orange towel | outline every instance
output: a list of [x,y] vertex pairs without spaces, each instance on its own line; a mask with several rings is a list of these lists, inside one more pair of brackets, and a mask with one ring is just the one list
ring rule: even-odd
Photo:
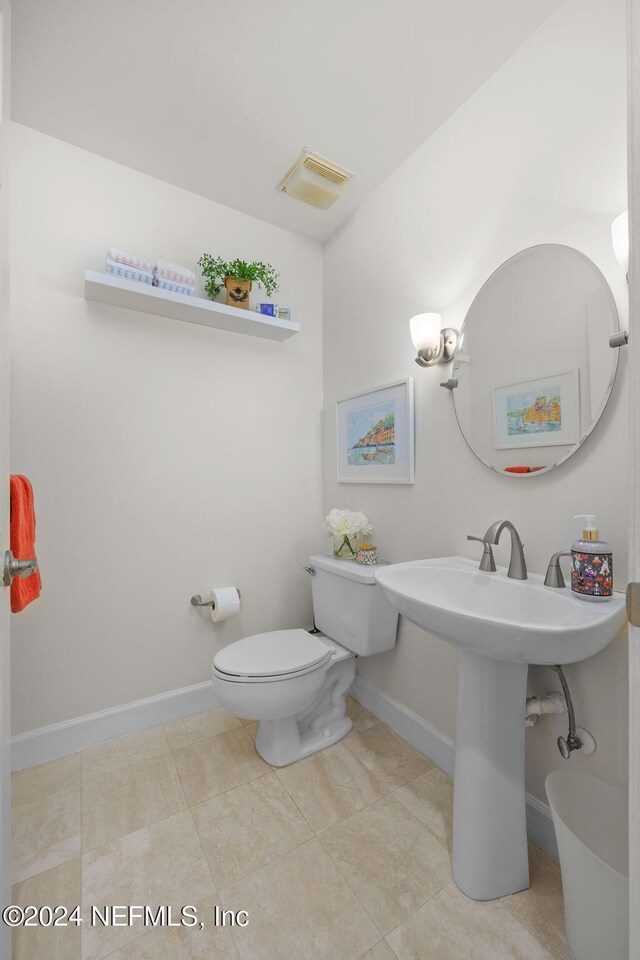
[[543,468],[539,466],[532,467],[528,466],[513,466],[504,468],[505,472],[516,473],[526,473],[535,472]]
[[[35,530],[36,526],[32,485],[26,477],[13,474],[10,479],[10,548],[15,558],[23,560],[30,559],[36,556],[35,547]],[[11,610],[15,613],[22,611],[28,604],[39,597],[41,590],[41,579],[39,570],[24,579],[15,576],[11,585]]]

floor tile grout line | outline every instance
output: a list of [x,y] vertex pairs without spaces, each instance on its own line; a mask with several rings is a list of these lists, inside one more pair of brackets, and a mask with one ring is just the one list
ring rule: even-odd
[[232,887],[239,883],[243,883],[264,869],[283,859],[306,844],[318,839],[315,835],[302,840],[283,853],[279,854],[271,860],[245,875],[222,888],[219,892],[222,895]]
[[253,783],[270,774],[264,773],[236,785],[222,792],[207,798],[190,803],[180,776],[180,773],[176,766],[176,772],[185,796],[185,806],[178,810],[164,816],[156,818],[129,832],[113,838],[97,845],[82,851],[82,854],[88,854],[100,849],[111,844],[122,840],[141,830],[153,825],[163,822],[181,813],[188,811],[192,811],[193,807],[196,807],[229,793],[238,788]]
[[[175,758],[173,755],[174,751],[169,750],[174,766],[177,772],[189,807],[198,805],[216,797],[220,796],[225,793],[227,793],[241,785],[251,782],[267,775],[267,773],[273,771],[269,764],[266,765],[270,768],[265,772],[261,772],[261,773],[251,777],[245,781],[244,781],[210,796],[204,798],[200,800],[191,801],[179,768]],[[213,737],[209,737],[204,739],[214,739],[218,736],[221,736],[225,734],[218,734]],[[255,750],[255,744],[253,744],[253,740],[250,736],[250,734],[248,734],[254,747]],[[240,728],[232,728],[233,731]],[[231,731],[225,731],[225,733],[232,732]],[[196,741],[199,742],[205,742],[203,741]],[[246,729],[243,726],[242,729]],[[184,749],[183,747],[178,749]]]
[[80,752],[80,849],[81,871],[81,891],[82,889],[82,863],[84,851],[83,839],[84,835],[83,825],[84,819],[84,791],[82,774],[83,772],[83,755],[81,750]]
[[446,849],[451,859],[452,856],[452,850],[449,845],[436,835],[429,825],[420,820],[417,816],[395,792],[394,792],[389,795],[394,797],[397,801],[401,803],[405,810],[410,814],[429,832],[432,837]]
[[311,823],[305,815],[290,791],[280,777],[278,770],[282,768],[276,768],[273,772],[282,788],[290,799],[304,821],[312,832],[314,836],[317,836],[317,832]]
[[[292,794],[280,777],[278,776],[278,780],[291,798],[303,817],[310,827],[316,836],[325,830],[344,822],[345,820],[359,812],[366,807],[391,794],[391,791],[384,795],[363,803],[363,806],[325,828],[319,831],[311,823],[305,815]],[[370,774],[382,787],[386,787],[373,773],[366,768],[358,758],[353,755],[351,755],[360,766],[362,766],[366,773]],[[302,762],[313,757],[313,754],[308,757],[302,758],[302,760],[297,762]],[[287,769],[285,768],[276,768],[276,776],[278,773],[278,769]],[[292,764],[288,766],[296,766]]]
[[274,771],[271,769],[269,770],[249,779],[236,784],[218,793],[212,795],[201,800],[196,800],[192,802],[187,798],[187,803],[190,808],[197,807],[226,795],[243,786],[246,786],[270,775]]
[[[406,923],[428,903],[441,894],[450,886],[467,899],[465,894],[460,891],[452,877],[440,889],[436,891],[399,923],[395,928],[385,935],[383,935],[385,940],[392,936],[396,931]],[[534,939],[549,955],[552,960],[559,960],[550,948],[546,945],[516,917],[511,912],[506,904],[499,909],[506,909],[522,930]],[[487,901],[490,903],[496,903],[499,901]],[[391,945],[387,944],[391,950]]]
[[[184,799],[184,806],[173,812],[160,817],[154,818],[144,823],[140,826],[125,833],[87,848],[82,847],[81,854],[90,853],[101,848],[139,831],[144,828],[168,819],[177,814],[189,809],[189,803],[176,766],[171,757],[173,768],[178,778],[179,783]],[[145,760],[138,764],[130,764],[125,768],[120,768],[111,774],[107,774],[104,776],[111,776],[116,774],[129,767],[135,767],[140,766],[149,761]],[[160,754],[148,759],[151,760],[155,759],[159,756],[170,756],[167,754]],[[82,817],[81,820],[81,843],[83,838],[82,825]],[[82,791],[81,793],[81,814],[82,810]],[[91,783],[95,781],[88,781]]]
[[112,776],[129,767],[137,766],[155,759],[159,757],[171,755],[171,750],[166,750],[150,754],[141,758],[121,764],[112,769],[96,775],[88,776],[82,781],[82,787],[108,776]]
[[529,929],[509,910],[509,908],[505,905],[504,909],[506,909],[512,918],[522,930],[534,939],[538,944],[549,956],[551,960],[556,960],[556,956],[549,946],[545,944]]
[[84,859],[83,838],[83,814],[84,810],[83,803],[84,784],[83,779],[83,763],[84,759],[83,752],[81,749],[80,754],[80,794],[81,798],[80,809],[80,835],[81,839],[80,848],[80,904],[81,916],[83,919],[83,923],[80,928],[80,960],[84,960],[84,943],[85,937],[84,928],[84,916],[85,912],[84,895]]
[[[370,916],[369,912],[358,896],[356,892],[352,887],[348,879],[344,874],[325,845],[322,839],[322,835],[318,835],[318,838],[326,852],[353,893],[354,895],[365,911]],[[402,923],[428,902],[450,883],[454,881],[447,879],[439,889],[429,896],[413,911],[400,923]],[[407,810],[407,812],[412,819],[422,828],[426,829],[430,833],[426,827],[411,811]],[[391,794],[384,797],[379,798],[367,806],[373,806],[384,801],[394,794]],[[371,917],[372,921],[378,930],[380,930],[381,936],[383,938],[390,935],[393,931],[391,931],[387,934],[381,931],[374,919]],[[450,861],[451,859],[451,855],[448,849],[440,841],[435,838],[440,845],[444,848]],[[359,815],[362,811],[358,811],[346,819],[351,819]],[[334,827],[330,827],[323,831],[322,834],[328,833]],[[344,824],[346,821],[342,820],[340,824]]]
[[387,725],[380,721],[376,724],[367,728],[359,733],[352,733],[345,737],[342,741],[356,759],[358,759],[367,770],[375,775],[375,772],[368,767],[362,758],[358,756],[349,744],[349,741],[361,735],[378,726],[382,726],[395,738],[399,740],[423,761],[428,764],[427,769],[422,771],[417,777],[411,777],[409,780],[390,789],[392,791],[406,785],[421,776],[427,773],[434,768],[440,769],[431,758],[422,753],[405,740]]
[[385,934],[381,929],[359,896],[330,853],[323,842],[321,836],[316,837],[321,844],[323,849],[340,876],[352,893],[356,901],[364,911],[367,916],[371,921],[383,940],[385,938]]
[[[188,806],[173,814],[150,823],[129,834],[124,835],[106,843],[100,846],[106,846],[124,839],[141,830],[165,821],[182,813],[189,813],[210,875],[212,884],[214,889],[210,896],[216,896],[218,892],[206,854],[202,845],[202,840],[194,820],[191,808]],[[99,960],[106,960],[125,947],[141,939],[152,930],[143,928],[142,932],[136,937],[118,946],[111,952],[99,958]],[[84,865],[82,862],[83,857],[81,855],[81,900],[82,914],[84,915],[85,904],[84,901]],[[101,848],[97,847],[87,852],[88,854]],[[88,957],[87,960],[97,960],[93,957]],[[82,956],[81,960],[85,960]]]
[[[218,892],[222,894],[230,887],[247,879],[266,867],[282,859],[295,850],[314,839],[320,840],[320,835],[313,827],[302,813],[303,812],[299,810],[305,822],[309,827],[312,832],[312,836],[306,838],[275,857],[271,860],[248,873],[229,884],[224,887],[221,887]],[[251,780],[232,788],[224,793],[229,793],[237,789],[242,786],[247,786],[268,775],[269,774],[263,774],[262,776]],[[370,806],[379,801],[385,799],[388,795],[384,796],[368,802],[359,810],[349,816],[354,816],[366,807]],[[192,805],[191,809],[196,806],[199,806],[211,800],[217,799],[225,794],[218,794],[203,801],[199,801]],[[299,809],[295,801],[285,786],[281,784],[283,788],[298,810]],[[322,848],[329,857],[333,864],[333,859],[326,849],[323,843],[321,844]],[[336,823],[320,832],[332,829],[333,826],[339,825]],[[338,822],[343,824],[344,820]],[[278,782],[281,782],[278,777]],[[338,869],[335,863],[334,866]],[[342,876],[339,870],[340,876]]]
[[[169,721],[162,724],[169,747],[171,752],[177,751],[184,748],[207,739],[212,739],[213,737],[220,736],[232,730],[240,728],[247,729],[238,717],[238,723],[215,734],[208,734],[204,736],[195,738],[184,744],[175,747],[171,745],[166,729],[168,725],[190,719],[199,714],[192,714],[174,721]],[[211,708],[214,709],[222,709],[220,708]]]
[[124,771],[133,768],[138,768],[166,757],[173,759],[170,749],[168,750],[142,757],[133,761],[122,764],[113,769],[85,779],[82,783],[82,787],[87,787],[99,780],[119,775]]
[[414,909],[395,927],[384,936],[385,940],[390,937],[401,927],[406,923],[430,902],[441,894],[450,886],[458,890],[454,880],[451,878],[444,883],[440,888],[433,893],[421,904]]
[[[343,875],[322,842],[318,834],[313,834],[315,835],[297,844],[289,850],[279,855],[268,863],[263,865],[244,877],[237,880],[222,889],[219,892],[222,899],[229,889],[239,883],[243,883],[261,871],[273,865],[306,844],[316,841],[320,844],[322,850],[327,857],[331,866],[335,870],[338,877],[343,880],[353,895],[357,903],[362,909],[382,938],[372,945],[371,949],[378,944],[384,939],[384,935],[379,929],[377,925],[357,896],[348,881]],[[240,953],[236,946],[235,935],[232,930],[232,938],[239,958]],[[361,956],[358,960],[362,960]]]
[[189,806],[189,812],[198,840],[199,845],[210,875],[213,888],[213,895],[217,897],[218,892],[218,885],[215,878],[204,846],[203,839],[198,829],[193,812],[192,808]]
[[[318,836],[314,835],[305,839],[296,844],[288,850],[276,856],[270,861],[262,865],[244,876],[221,888],[218,892],[222,898],[233,886],[240,883],[244,883],[261,871],[284,859],[286,857],[303,846],[319,840]],[[323,851],[326,852],[322,846]]]
[[[20,801],[16,801],[12,793],[11,800],[11,809],[13,810],[27,803],[43,800],[56,794],[72,788],[72,784],[36,796],[29,799],[25,799]],[[81,751],[75,751],[75,754],[69,754],[63,757],[55,759],[51,761],[46,761],[42,764],[39,764],[27,769],[32,770],[47,763],[54,763],[59,759],[66,759],[67,756],[73,756],[77,753],[81,754]],[[16,771],[11,773],[11,782],[13,783],[14,778],[24,771]]]
[[124,948],[136,942],[140,941],[143,937],[152,932],[150,929],[142,928],[142,932],[137,936],[123,944],[121,944],[107,954],[97,958],[95,956],[90,956],[85,958],[81,949],[81,958],[78,960],[108,960]]
[[82,856],[92,854],[115,843],[118,843],[128,838],[141,831],[165,822],[169,819],[191,811],[188,805],[183,808],[173,813],[148,822],[126,834],[114,838],[82,852]]
[[[312,832],[312,836],[306,838],[264,864],[249,873],[220,889],[221,893],[236,883],[242,882],[255,874],[264,868],[274,863],[283,858],[296,849],[314,839],[320,839],[319,834],[303,814],[295,800],[277,774],[278,768],[272,768],[270,772],[276,775],[278,781],[289,797],[307,825]],[[214,800],[243,786],[247,786],[270,774],[264,774],[259,777],[253,779],[214,796],[203,801],[199,801],[192,805],[191,808],[202,805],[210,800]],[[362,808],[349,816],[353,816],[365,807],[377,802],[386,797],[383,797],[367,802]],[[328,852],[322,844],[322,847],[333,862],[333,860]],[[330,826],[337,826],[337,823]],[[195,828],[198,830],[197,823]],[[344,820],[338,822],[341,824]]]
[[364,960],[371,951],[382,945],[387,946],[391,951],[393,960],[398,960],[397,956],[390,946],[386,942],[386,941],[383,935],[381,938],[366,951],[356,960]]
[[[62,790],[30,802],[42,802],[63,793],[78,790],[79,792],[80,820],[78,838],[80,842],[79,850],[59,861],[47,866],[19,879],[14,876],[15,859],[13,855],[13,835],[12,838],[12,855],[11,888],[46,873],[50,870],[63,865],[73,860],[82,855],[81,814],[81,788],[75,787],[68,787]],[[16,809],[26,806],[24,803],[18,805]],[[11,814],[13,822],[13,815],[14,809],[11,805]]]
[[169,744],[169,749],[172,754],[180,752],[198,744],[224,736],[229,733],[240,730],[244,731],[250,738],[253,743],[255,738],[253,738],[244,724],[240,723],[239,725],[230,728],[217,734],[210,735],[191,742],[178,747],[172,748]]
[[11,804],[11,810],[14,811],[30,803],[38,803],[47,800],[60,794],[79,787],[81,788],[81,784],[75,785],[77,786],[70,785],[43,795],[35,797],[29,800],[25,800],[15,803],[12,799]]
[[[539,944],[550,956],[554,960],[561,960],[551,946],[547,944],[535,933],[522,922],[519,917],[514,914],[506,902],[505,902],[501,908],[506,910],[515,921],[531,936],[536,940]],[[565,952],[568,958],[569,957],[568,950],[565,948]],[[563,946],[567,947],[566,942]],[[505,900],[508,898],[500,898]]]
[[381,942],[385,944],[391,952],[393,960],[399,960],[398,956],[389,943],[386,937],[384,937]]

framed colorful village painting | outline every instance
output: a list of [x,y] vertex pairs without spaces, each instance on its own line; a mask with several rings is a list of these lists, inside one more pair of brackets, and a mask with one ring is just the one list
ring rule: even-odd
[[339,400],[336,405],[337,423],[337,473],[339,482],[398,483],[414,483],[414,437],[413,378],[407,378],[379,388]]
[[494,388],[493,393],[494,440],[496,449],[503,449],[568,444],[576,443],[579,438],[580,414],[579,377],[578,369],[567,373]]

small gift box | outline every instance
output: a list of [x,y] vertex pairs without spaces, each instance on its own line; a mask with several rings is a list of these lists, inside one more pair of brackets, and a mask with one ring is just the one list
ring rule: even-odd
[[368,565],[374,565],[378,563],[378,554],[376,546],[371,544],[361,544],[358,549],[355,559],[357,563]]
[[263,315],[274,317],[278,317],[279,308],[277,304],[269,303],[258,303],[256,306],[256,311]]

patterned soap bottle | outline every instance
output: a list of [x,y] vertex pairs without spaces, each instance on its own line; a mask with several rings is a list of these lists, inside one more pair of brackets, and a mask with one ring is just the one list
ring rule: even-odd
[[571,589],[575,596],[588,601],[599,602],[611,599],[613,588],[612,549],[608,543],[600,539],[599,532],[595,527],[595,515],[577,515],[575,519],[585,519],[585,525],[582,538],[575,541],[571,548]]

